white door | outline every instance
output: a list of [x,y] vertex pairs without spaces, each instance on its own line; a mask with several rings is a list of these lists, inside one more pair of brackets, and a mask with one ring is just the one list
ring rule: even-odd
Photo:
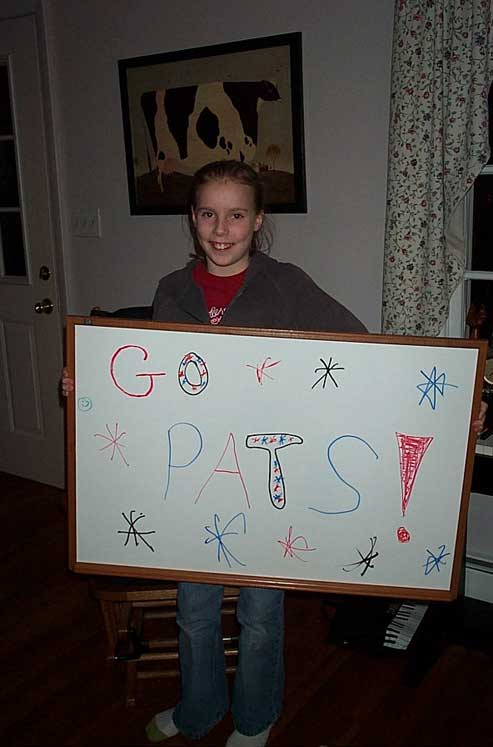
[[63,410],[60,405],[57,388],[62,362],[62,331],[54,263],[54,249],[45,129],[35,16],[0,21],[0,471],[59,486],[64,484]]

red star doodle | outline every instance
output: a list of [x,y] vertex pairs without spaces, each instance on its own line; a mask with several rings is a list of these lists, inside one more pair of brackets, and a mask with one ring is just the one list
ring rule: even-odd
[[282,361],[274,361],[270,363],[268,362],[272,360],[270,357],[264,359],[263,364],[258,364],[255,366],[250,364],[246,364],[246,366],[255,370],[258,383],[263,386],[263,381],[264,377],[274,380],[265,370],[277,365]]
[[289,526],[288,535],[282,540],[276,540],[284,549],[283,557],[288,557],[292,558],[294,557],[303,562],[307,562],[304,558],[300,557],[296,552],[310,552],[317,549],[309,547],[307,539],[301,535],[292,538],[293,527]]
[[109,436],[102,434],[94,434],[95,437],[99,437],[109,442],[99,450],[102,451],[112,447],[110,461],[112,461],[117,451],[127,467],[129,464],[126,460],[122,450],[125,448],[124,444],[119,443],[122,438],[127,434],[124,431],[118,434],[119,423],[115,423],[115,430],[114,435],[108,425],[106,423],[106,429],[109,435]]

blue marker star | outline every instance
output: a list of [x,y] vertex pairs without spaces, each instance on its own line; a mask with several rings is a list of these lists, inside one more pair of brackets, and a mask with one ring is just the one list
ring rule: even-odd
[[437,369],[435,365],[429,375],[422,370],[420,372],[426,380],[425,383],[419,384],[416,388],[422,392],[422,396],[419,402],[420,406],[425,398],[428,400],[432,409],[435,410],[437,402],[437,393],[443,397],[444,393],[445,387],[449,387],[458,388],[457,385],[447,383],[445,372],[437,376]]
[[[246,565],[238,559],[226,545],[223,539],[224,536],[238,535],[242,532],[246,536],[246,515],[241,511],[231,518],[221,532],[219,525],[221,520],[218,514],[214,514],[214,526],[213,530],[210,526],[205,526],[205,530],[210,536],[205,539],[206,545],[217,541],[218,545],[217,550],[217,562],[221,563],[221,557],[225,557],[224,558],[230,568],[232,560],[242,566]],[[237,524],[239,524],[239,531],[229,530],[237,518],[240,520]]]
[[451,554],[449,553],[445,553],[445,544],[443,544],[438,547],[439,553],[435,555],[427,548],[428,557],[426,561],[423,565],[425,569],[425,576],[430,574],[434,570],[440,571],[440,565],[446,565],[445,558]]

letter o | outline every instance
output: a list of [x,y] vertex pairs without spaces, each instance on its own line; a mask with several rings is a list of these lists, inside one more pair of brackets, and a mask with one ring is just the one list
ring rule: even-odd
[[209,375],[205,362],[200,356],[193,352],[189,352],[181,360],[178,370],[178,381],[181,388],[185,393],[194,396],[203,392],[207,386],[209,381]]

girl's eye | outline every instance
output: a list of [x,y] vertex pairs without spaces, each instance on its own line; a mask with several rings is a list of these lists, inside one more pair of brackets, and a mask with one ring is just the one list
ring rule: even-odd
[[210,219],[212,216],[213,218],[213,213],[210,211],[204,210],[200,212],[200,217],[207,219]]
[[233,216],[234,220],[239,220],[245,217],[244,216],[242,213],[234,213]]

